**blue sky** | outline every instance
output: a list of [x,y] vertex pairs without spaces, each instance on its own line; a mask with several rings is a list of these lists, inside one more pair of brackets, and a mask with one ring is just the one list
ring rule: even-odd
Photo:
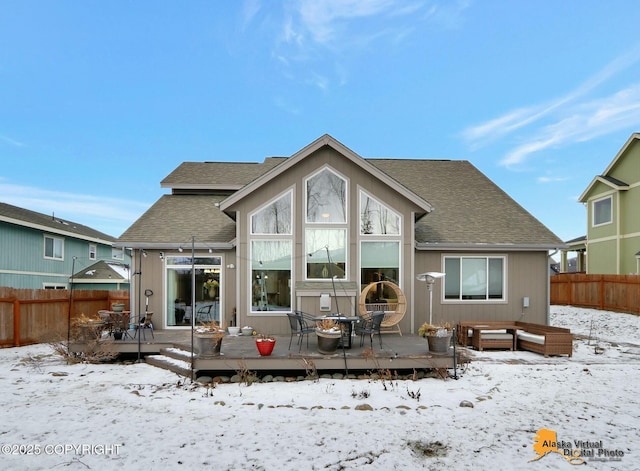
[[576,200],[596,174],[601,174],[632,133],[640,130],[640,39],[637,1],[468,1],[315,0],[275,1],[126,1],[4,0],[0,12],[0,201],[85,224],[117,237],[166,192],[159,182],[183,161],[260,161],[269,156],[289,156],[327,132],[363,157],[385,157],[468,160],[565,241],[586,234],[586,209]]

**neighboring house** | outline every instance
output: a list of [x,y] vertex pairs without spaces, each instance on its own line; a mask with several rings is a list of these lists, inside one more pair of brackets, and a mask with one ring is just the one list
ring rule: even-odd
[[76,272],[71,280],[73,284],[74,289],[93,290],[128,290],[130,286],[130,266],[121,262],[109,261],[100,260],[86,268]]
[[[457,321],[463,319],[547,321],[549,302],[549,251],[564,248],[563,242],[467,161],[442,160],[365,159],[326,134],[290,157],[268,158],[262,163],[184,162],[160,183],[169,190],[118,239],[118,246],[134,248],[134,267],[141,275],[132,278],[132,307],[148,300],[157,328],[176,329],[189,324],[193,311],[197,320],[216,318],[224,325],[251,326],[261,333],[289,333],[287,312],[298,309],[318,316],[327,310],[357,315],[360,293],[371,281],[390,280],[398,284],[406,296],[407,310],[400,324],[402,332],[413,332],[430,317],[427,285],[415,277],[424,272],[447,273],[433,288],[433,321]],[[372,302],[392,300],[392,293],[378,285],[370,292]],[[134,298],[147,289],[156,294],[142,301]],[[192,279],[195,279],[195,307],[192,303]]]
[[[125,254],[123,249],[113,247],[115,238],[80,224],[0,202],[0,286],[33,289],[69,289],[72,273],[83,273],[86,268],[101,260],[115,261],[125,264],[130,264],[130,256]],[[101,289],[117,289],[113,283],[101,285]],[[98,289],[95,285],[91,289]]]
[[579,198],[579,202],[584,203],[587,209],[587,226],[586,249],[587,257],[586,270],[587,274],[640,274],[640,133],[633,133],[602,174],[595,177]]
[[[559,266],[559,272],[562,273],[586,272],[586,248],[587,236],[581,236],[579,237],[565,242],[567,247],[561,253],[561,262]],[[569,258],[569,252],[575,252],[575,257]]]

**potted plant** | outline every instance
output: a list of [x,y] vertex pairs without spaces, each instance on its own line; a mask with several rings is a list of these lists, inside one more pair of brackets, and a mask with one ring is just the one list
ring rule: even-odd
[[217,280],[213,279],[208,279],[208,280],[204,282],[203,287],[207,290],[209,297],[214,298],[217,296],[217,291],[219,286],[219,282]]
[[96,340],[100,337],[104,326],[106,325],[104,321],[98,317],[94,317],[88,316],[83,313],[74,319],[71,326],[73,327],[79,340],[84,341]]
[[222,340],[225,335],[225,330],[221,328],[217,321],[213,321],[209,322],[204,322],[194,330],[194,334],[197,344],[198,356],[205,357],[216,356],[220,354]]
[[445,322],[438,325],[433,325],[425,322],[418,330],[418,335],[427,339],[429,351],[432,353],[448,353],[453,328],[450,323]]
[[332,354],[336,351],[342,336],[342,330],[341,325],[330,319],[324,319],[316,323],[316,333],[318,341],[318,351],[323,354]]
[[255,340],[257,348],[261,356],[270,356],[275,346],[276,340],[274,337],[267,335],[259,335]]

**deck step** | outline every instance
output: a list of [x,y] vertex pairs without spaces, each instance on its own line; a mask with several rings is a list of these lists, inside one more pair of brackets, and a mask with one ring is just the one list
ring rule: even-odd
[[190,362],[181,360],[165,355],[148,355],[144,358],[147,364],[168,370],[185,377],[190,378],[192,373],[191,370]]
[[166,347],[160,348],[159,353],[162,355],[189,363],[191,363],[191,351],[187,349],[180,346],[175,345],[172,347]]

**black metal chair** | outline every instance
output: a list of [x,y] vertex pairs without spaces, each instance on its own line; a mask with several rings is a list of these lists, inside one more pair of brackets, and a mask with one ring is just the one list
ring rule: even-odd
[[370,340],[371,348],[373,348],[373,336],[377,334],[379,338],[381,350],[383,348],[382,344],[381,329],[381,324],[385,316],[385,311],[377,311],[372,314],[371,319],[364,319],[364,324],[360,326],[357,330],[361,337],[360,347],[364,346],[364,341],[365,335],[369,334]]
[[305,335],[307,336],[307,348],[309,348],[309,341],[308,337],[309,333],[315,332],[315,326],[310,323],[311,316],[300,311],[295,311],[291,313],[287,313],[289,320],[291,331],[289,350],[291,349],[292,340],[294,335],[299,336],[297,341],[299,345],[299,351],[301,351],[302,342]]

